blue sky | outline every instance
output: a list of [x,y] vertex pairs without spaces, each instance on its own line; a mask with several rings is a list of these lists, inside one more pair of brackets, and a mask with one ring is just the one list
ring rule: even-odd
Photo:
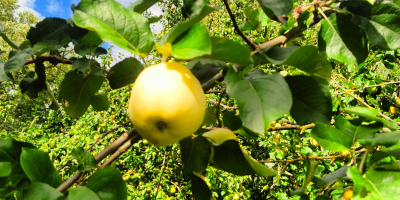
[[[19,0],[18,3],[20,7],[18,10],[23,11],[27,10],[31,12],[39,18],[50,17],[57,17],[66,19],[72,17],[71,5],[73,4],[77,5],[80,0]],[[112,51],[114,56],[117,60],[117,61],[122,60],[115,57],[121,52],[124,56],[122,59],[126,57],[133,57],[133,54],[125,50],[118,47],[114,47]],[[156,4],[149,9],[154,14],[158,16],[162,14],[160,7]],[[137,0],[115,0],[125,6],[129,6],[129,5]],[[153,33],[158,33],[162,27],[160,23],[155,23],[152,29]],[[106,47],[106,43],[103,47]]]

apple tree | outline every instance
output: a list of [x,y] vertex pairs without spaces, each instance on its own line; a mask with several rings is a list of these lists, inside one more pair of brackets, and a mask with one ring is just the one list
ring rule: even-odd
[[[141,72],[151,65],[161,62],[179,62],[185,65],[198,80],[207,98],[208,104],[203,125],[189,137],[179,141],[182,180],[190,183],[192,195],[195,199],[222,198],[222,193],[214,193],[204,176],[207,167],[241,176],[271,177],[273,184],[265,189],[267,198],[279,198],[270,193],[291,163],[302,162],[302,166],[290,166],[294,172],[299,167],[303,171],[293,175],[291,197],[298,199],[394,199],[400,194],[400,169],[397,160],[400,156],[400,133],[398,129],[400,99],[398,98],[400,43],[400,7],[398,1],[359,0],[343,1],[303,1],[283,0],[278,2],[269,0],[245,1],[190,0],[176,1],[138,0],[126,8],[114,0],[82,0],[76,5],[72,5],[72,19],[46,18],[30,28],[24,41],[16,42],[3,31],[0,35],[14,51],[8,52],[8,59],[0,64],[0,82],[17,85],[22,94],[34,99],[45,92],[51,104],[47,107],[56,111],[65,112],[71,119],[80,118],[91,109],[101,111],[109,109],[111,100],[100,88],[105,87],[112,91],[123,92],[130,89]],[[0,140],[0,199],[127,199],[127,187],[118,168],[110,165],[136,144],[145,141],[134,126],[111,141],[105,148],[93,156],[90,150],[101,138],[88,148],[77,147],[69,152],[77,163],[74,174],[64,179],[56,169],[48,153],[28,142],[9,138]],[[111,53],[102,47],[103,42],[109,42],[136,55],[136,58],[126,58],[111,67],[109,61],[100,56]],[[262,151],[272,153],[263,159],[256,158],[242,144],[243,139],[254,140],[263,137]],[[147,10],[156,3],[164,10],[165,17],[153,17]],[[160,20],[165,28],[154,36],[151,30],[152,24]],[[337,159],[344,159],[345,164],[332,170],[325,169]],[[59,85],[50,87],[49,77],[63,79]],[[320,154],[315,156],[310,152],[311,148],[319,148]],[[302,141],[310,142],[310,148],[304,148]],[[242,194],[236,194],[226,198],[238,199]],[[288,150],[292,152],[290,157],[285,156]],[[164,99],[154,94],[161,103]],[[333,190],[341,184],[341,190]]]

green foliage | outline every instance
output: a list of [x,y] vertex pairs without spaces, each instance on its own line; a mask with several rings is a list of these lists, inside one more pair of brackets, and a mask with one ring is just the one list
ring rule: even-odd
[[[400,106],[398,81],[400,74],[399,6],[391,1],[375,2],[361,0],[336,3],[330,2],[289,1],[273,2],[269,0],[249,1],[241,0],[225,1],[234,13],[236,25],[225,10],[218,8],[225,2],[212,0],[158,1],[164,15],[156,18],[148,10],[156,1],[137,1],[127,8],[112,0],[82,0],[73,10],[73,20],[46,18],[28,30],[29,25],[37,22],[27,14],[14,17],[16,1],[2,3],[6,9],[1,19],[0,46],[3,51],[0,68],[0,198],[37,199],[167,199],[211,199],[340,199],[344,191],[354,190],[353,199],[392,199],[398,196],[397,190],[400,152],[399,115],[395,108]],[[203,125],[194,135],[167,147],[156,147],[137,137],[129,138],[127,143],[118,143],[134,131],[127,120],[130,86],[147,64],[169,61],[183,61],[205,88],[213,88],[206,92],[207,110]],[[142,61],[130,57],[114,64],[111,50],[100,47],[105,40],[142,57]],[[153,36],[149,24],[160,19],[164,29]],[[83,187],[65,186],[78,170],[81,174],[78,181]],[[216,136],[210,130],[223,126],[235,132]],[[24,25],[15,36],[12,28],[19,19]],[[171,56],[155,52],[155,42]],[[101,158],[113,154],[106,163]],[[250,49],[248,39],[257,46]]]

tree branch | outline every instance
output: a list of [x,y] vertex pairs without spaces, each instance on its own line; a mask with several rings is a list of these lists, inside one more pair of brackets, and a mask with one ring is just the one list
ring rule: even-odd
[[[291,30],[284,34],[274,38],[270,40],[259,45],[258,46],[252,53],[251,51],[251,55],[253,55],[266,49],[283,44],[284,44],[291,40],[301,33],[307,29],[302,29],[299,27],[295,27],[291,29]],[[218,73],[213,77],[213,81],[210,81],[206,84],[202,85],[204,91],[206,92],[212,88],[217,84],[215,83],[221,82],[224,80],[224,76],[222,73]],[[238,72],[243,70],[246,67],[235,64],[234,65],[234,66]],[[328,16],[336,11],[331,10],[327,10],[323,12],[326,14],[324,15]],[[310,27],[314,25],[319,22],[319,20],[315,21],[313,20],[315,19],[311,19],[310,22]],[[224,0],[225,3],[226,0]]]
[[244,34],[240,29],[238,25],[237,24],[235,17],[231,11],[231,10],[227,1],[228,0],[223,0],[224,3],[230,17],[233,23],[235,30],[249,46],[254,50],[258,49],[257,48],[257,45],[249,39]]
[[[116,140],[110,145],[108,146],[98,154],[94,157],[97,164],[98,163],[100,162],[109,155],[115,152],[125,143],[138,135],[137,131],[133,128],[128,131],[124,133]],[[62,193],[69,189],[81,176],[82,174],[83,173],[79,171],[67,180],[60,185],[56,190]]]
[[[105,133],[92,144],[87,148],[84,150],[86,151],[90,150],[94,146],[101,140],[106,137],[106,136],[112,132],[116,131],[117,130],[123,126],[129,123],[130,121],[130,120],[123,123],[123,124],[116,127],[110,130]],[[62,169],[68,165],[68,164],[72,159],[72,158],[68,160],[65,164],[60,167],[58,171],[62,170]]]
[[140,140],[141,138],[141,136],[137,134],[127,142],[120,147],[111,157],[100,166],[100,168],[103,168],[109,165],[114,161],[134,144]]
[[34,63],[37,60],[42,61],[40,62],[48,61],[54,65],[61,63],[66,64],[71,64],[75,61],[71,60],[65,60],[61,58],[56,55],[43,55],[37,59],[29,60],[26,61],[25,64],[26,65]]

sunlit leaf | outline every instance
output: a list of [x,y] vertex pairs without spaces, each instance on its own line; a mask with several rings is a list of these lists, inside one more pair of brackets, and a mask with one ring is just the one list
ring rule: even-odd
[[313,128],[311,132],[311,136],[316,139],[319,144],[326,149],[331,150],[329,151],[341,152],[347,150],[351,150],[351,146],[353,143],[353,135],[340,131],[340,130],[320,122],[316,122],[316,124],[314,128]]
[[172,55],[179,59],[191,59],[205,55],[211,55],[211,40],[207,30],[205,26],[201,25],[201,23],[196,23],[183,33],[175,40],[173,41],[172,46]]
[[122,48],[136,54],[148,54],[154,45],[153,38],[149,25],[148,19],[140,14],[132,11],[113,0],[101,0],[97,1],[93,0],[82,0],[77,6],[73,7],[74,13],[72,17],[77,26],[94,31],[99,35],[102,40],[112,42]]

